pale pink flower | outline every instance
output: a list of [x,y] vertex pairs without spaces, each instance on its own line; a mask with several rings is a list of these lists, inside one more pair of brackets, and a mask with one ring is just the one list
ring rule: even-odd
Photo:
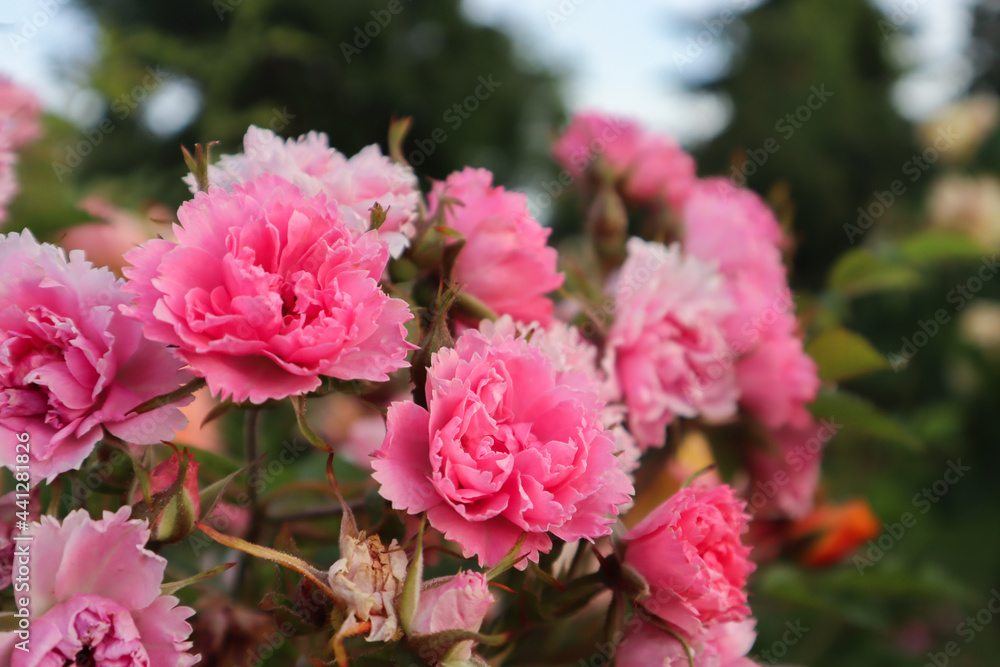
[[452,271],[452,278],[462,286],[463,291],[483,302],[499,315],[510,314],[516,321],[549,323],[554,309],[553,301],[546,295],[562,286],[564,276],[557,271],[557,251],[546,244],[551,230],[545,228],[528,213],[525,195],[492,186],[493,175],[488,170],[467,168],[462,171],[453,173],[443,182],[435,182],[428,199],[432,217],[440,214],[443,206],[443,224],[461,233],[466,243],[459,252]]
[[749,614],[745,588],[748,576],[756,567],[748,559],[750,548],[741,543],[741,534],[747,530],[749,516],[744,512],[745,503],[737,499],[729,485],[710,487],[689,487],[681,490],[657,508],[625,535],[626,553],[624,562],[643,576],[650,587],[650,595],[642,603],[645,610],[682,631],[689,637],[694,637],[702,625],[712,622],[739,621]]
[[377,534],[368,535],[363,531],[358,533],[352,521],[348,530],[342,526],[340,540],[340,559],[331,566],[328,575],[331,589],[335,595],[339,606],[346,611],[347,617],[337,636],[351,636],[353,629],[365,622],[371,622],[371,628],[367,636],[368,641],[391,641],[400,629],[396,600],[402,593],[407,573],[407,557],[395,539],[386,548]]
[[81,249],[86,255],[87,259],[97,266],[104,266],[121,275],[125,262],[124,255],[137,246],[159,235],[166,237],[170,236],[169,226],[165,225],[158,229],[132,212],[120,209],[98,196],[92,194],[80,202],[79,207],[94,218],[95,222],[74,225],[65,230],[58,244],[67,250]]
[[11,141],[10,130],[0,123],[0,224],[6,221],[8,216],[8,207],[16,195],[19,189],[16,171],[17,156],[13,149]]
[[152,444],[169,439],[186,423],[177,402],[142,414],[129,414],[141,403],[175,389],[190,378],[164,345],[144,338],[140,324],[118,312],[131,301],[122,284],[109,270],[94,268],[78,250],[67,254],[52,244],[39,244],[28,231],[0,236],[0,441],[0,466],[15,467],[17,434],[27,432],[32,443],[30,467],[33,481],[54,479],[59,473],[78,468],[103,435],[102,426],[117,437],[134,444]]
[[41,103],[33,92],[23,87],[4,76],[0,74],[0,126],[7,126],[12,149],[19,150],[39,137],[41,133],[40,118],[42,111]]
[[667,426],[676,417],[722,419],[735,414],[738,394],[734,372],[726,362],[727,352],[722,326],[732,309],[722,278],[711,265],[682,254],[678,243],[668,247],[634,238],[627,243],[628,256],[611,290],[615,300],[615,319],[607,339],[604,364],[610,376],[614,377],[628,409],[628,427],[642,448],[664,445]]
[[533,560],[551,548],[550,533],[563,540],[593,539],[608,534],[618,506],[628,501],[633,490],[615,457],[613,436],[600,421],[604,403],[590,387],[562,384],[551,358],[523,338],[467,330],[459,337],[454,348],[443,348],[433,356],[426,385],[428,410],[410,402],[393,403],[389,408],[387,437],[373,464],[381,495],[412,515],[426,511],[430,524],[460,546],[465,557],[477,556],[482,565],[496,564],[525,536],[521,554]]
[[773,429],[785,424],[800,425],[808,417],[804,406],[815,397],[819,384],[816,366],[803,350],[794,315],[794,306],[781,256],[785,237],[771,209],[752,191],[734,186],[724,177],[698,181],[682,214],[684,251],[706,261],[716,262],[725,279],[726,290],[735,307],[725,323],[726,340],[729,346],[727,365],[735,365],[742,405]]
[[552,152],[557,162],[566,169],[573,178],[578,180],[592,176],[594,171],[603,168],[620,188],[628,201],[643,205],[667,205],[674,208],[682,206],[696,180],[695,160],[668,137],[647,132],[635,122],[594,112],[583,112],[575,115],[564,133],[552,146]]
[[150,534],[145,521],[129,520],[130,508],[124,506],[115,513],[105,512],[102,519],[94,522],[83,509],[72,512],[61,522],[44,515],[39,523],[31,524],[28,531],[32,536],[32,576],[29,597],[32,622],[29,652],[14,649],[18,633],[0,633],[0,662],[16,667],[28,667],[71,664],[112,664],[124,667],[187,667],[197,662],[199,657],[189,653],[191,627],[186,621],[195,611],[178,605],[177,598],[160,594],[166,560],[144,548]]
[[780,316],[776,325],[772,326],[753,351],[739,360],[736,366],[737,381],[740,387],[742,405],[770,428],[775,429],[785,426],[800,428],[807,426],[811,417],[806,405],[815,399],[820,385],[817,365],[804,351],[803,343],[797,332],[797,322],[793,314],[785,313]]
[[373,232],[357,233],[344,222],[336,205],[321,196],[309,198],[280,177],[266,175],[228,192],[215,188],[182,205],[178,213],[180,224],[174,227],[178,243],[155,239],[130,252],[125,258],[135,266],[124,269],[136,304],[125,312],[143,322],[147,338],[176,346],[175,353],[190,365],[192,373],[205,378],[211,391],[222,398],[257,403],[310,392],[321,386],[320,376],[377,381],[388,380],[387,374],[407,365],[406,354],[413,346],[406,342],[405,323],[413,317],[405,301],[387,297],[378,284],[388,260],[388,251]]
[[[715,623],[705,626],[693,637],[686,640],[691,651],[694,667],[752,667],[758,664],[746,656],[756,641],[755,622],[752,618],[737,622]],[[636,617],[626,629],[626,634],[617,650],[615,664],[619,667],[688,667],[690,663],[685,648],[678,639],[666,631]]]
[[727,338],[742,353],[764,334],[772,321],[767,309],[788,310],[793,305],[787,295],[788,289],[785,269],[782,263],[781,248],[785,241],[783,233],[771,209],[752,191],[734,186],[726,178],[710,178],[696,182],[682,213],[683,245],[686,252],[705,261],[716,263],[720,272],[727,278],[727,288],[736,306],[726,324]]
[[[411,640],[419,644],[419,637],[455,630],[479,631],[486,615],[494,601],[486,576],[481,573],[460,571],[455,575],[427,581],[423,583],[416,612],[413,620]],[[445,662],[452,664],[471,659],[475,642],[471,639],[456,643],[445,653],[435,654],[428,661],[434,664]]]
[[[387,211],[386,218],[379,231],[379,237],[389,245],[393,256],[399,256],[414,234],[420,195],[415,174],[409,166],[396,163],[382,153],[377,144],[369,145],[349,159],[332,147],[326,134],[314,132],[292,139],[284,140],[269,130],[251,126],[244,137],[244,153],[222,156],[218,163],[209,167],[209,183],[230,190],[236,185],[246,183],[264,174],[274,174],[290,182],[311,197],[322,193],[337,204],[346,223],[362,232],[370,228],[370,208],[377,202]],[[198,190],[192,174],[184,179],[194,193]]]

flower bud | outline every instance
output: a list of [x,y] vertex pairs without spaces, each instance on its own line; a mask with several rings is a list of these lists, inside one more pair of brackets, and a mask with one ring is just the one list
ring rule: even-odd
[[423,584],[409,640],[431,664],[438,664],[443,661],[456,662],[470,659],[475,642],[472,638],[455,642],[440,634],[463,630],[473,633],[478,633],[485,616],[494,600],[486,578],[482,573],[460,571],[456,575],[428,581]]
[[153,506],[149,507],[142,499],[141,491],[137,491],[136,495],[133,499],[134,518],[145,518],[150,521],[151,543],[173,543],[181,540],[191,533],[200,514],[200,500],[197,476],[199,465],[194,459],[190,451],[185,449],[182,454],[184,458],[183,472],[181,458],[176,452],[157,466],[150,475],[150,490]]

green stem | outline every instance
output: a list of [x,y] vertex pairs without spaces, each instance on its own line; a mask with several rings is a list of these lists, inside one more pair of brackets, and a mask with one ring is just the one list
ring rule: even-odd
[[[248,475],[248,494],[250,501],[251,518],[250,525],[248,529],[247,540],[252,543],[258,541],[263,516],[258,504],[258,497],[256,481],[257,474],[259,409],[255,408],[250,408],[246,410],[244,421],[244,444]],[[234,579],[234,598],[243,589],[249,566],[250,558],[247,553],[241,552],[239,557],[236,575]]]

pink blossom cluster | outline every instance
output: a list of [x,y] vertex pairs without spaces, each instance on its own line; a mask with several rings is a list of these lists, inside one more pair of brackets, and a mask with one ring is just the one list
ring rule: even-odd
[[[576,178],[613,183],[628,206],[651,212],[651,219],[674,221],[659,229],[657,237],[671,242],[628,240],[626,260],[608,286],[612,321],[606,340],[603,362],[626,407],[628,427],[641,448],[657,447],[665,444],[667,427],[678,417],[721,421],[735,417],[740,410],[758,420],[777,438],[788,438],[787,433],[813,429],[813,420],[806,408],[820,388],[816,364],[804,353],[782,253],[788,242],[773,212],[759,196],[722,178],[696,179],[693,160],[669,140],[645,132],[632,122],[591,113],[578,114],[552,148],[557,161]],[[783,510],[798,516],[808,509],[817,468],[817,459],[797,470],[798,483],[781,489]],[[758,454],[757,470],[766,468]]]
[[[32,484],[81,468],[103,438],[125,448],[173,440],[186,421],[181,411],[199,382],[228,407],[255,411],[292,397],[301,420],[304,401],[350,382],[387,412],[342,428],[359,464],[402,525],[429,524],[428,541],[483,568],[532,568],[525,581],[534,582],[560,543],[577,543],[580,567],[592,566],[615,589],[626,571],[645,584],[642,596],[622,585],[640,611],[618,647],[618,665],[746,665],[755,634],[745,587],[754,567],[743,539],[750,517],[730,485],[698,483],[672,494],[627,533],[618,520],[633,505],[642,453],[666,445],[670,428],[748,418],[764,426],[778,448],[746,456],[750,478],[789,474],[793,479],[767,507],[777,516],[800,516],[810,505],[819,473],[819,453],[800,454],[815,425],[805,406],[819,389],[816,366],[804,353],[782,256],[787,240],[773,213],[758,196],[720,179],[697,179],[694,160],[670,139],[646,132],[636,124],[589,113],[575,117],[552,153],[585,190],[613,189],[630,208],[654,211],[659,228],[621,241],[621,264],[595,276],[562,273],[549,230],[529,213],[526,196],[496,184],[490,171],[468,167],[432,184],[424,203],[413,170],[370,146],[348,159],[317,132],[286,140],[258,127],[248,128],[243,150],[186,177],[194,195],[179,208],[170,238],[153,238],[131,222],[109,227],[129,231],[124,279],[24,232],[0,236],[0,466],[16,469],[16,433],[30,433]],[[11,665],[104,664],[162,667],[193,665],[188,609],[160,591],[166,561],[148,549],[187,537],[200,517],[199,461],[188,451],[170,456],[122,495],[143,519],[124,508],[95,522],[83,509],[32,524],[37,559],[32,604],[38,650],[30,660],[12,651],[14,636],[0,636]],[[389,643],[403,639],[430,664],[481,665],[477,645],[498,639],[480,634],[496,608],[489,573],[462,569],[448,577],[414,582],[423,561],[408,541],[359,530],[346,503],[341,509],[340,558],[318,570],[289,554],[231,539],[225,544],[297,569],[341,611],[331,644],[340,652],[350,636]],[[0,516],[0,586],[13,533]],[[556,308],[552,293],[575,290],[576,306]],[[258,539],[262,507],[253,507],[247,539]],[[2,191],[3,128],[0,124],[0,199]],[[30,123],[8,140],[32,136]],[[120,213],[100,205],[105,218]]]

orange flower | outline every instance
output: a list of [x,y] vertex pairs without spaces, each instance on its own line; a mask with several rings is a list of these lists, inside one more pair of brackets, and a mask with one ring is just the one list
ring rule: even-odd
[[800,520],[793,523],[790,529],[790,538],[801,543],[801,551],[797,551],[797,559],[804,565],[811,567],[824,567],[837,563],[853,552],[857,547],[880,534],[881,530],[878,520],[867,501],[859,498],[840,505],[826,504],[816,507],[811,514]]

